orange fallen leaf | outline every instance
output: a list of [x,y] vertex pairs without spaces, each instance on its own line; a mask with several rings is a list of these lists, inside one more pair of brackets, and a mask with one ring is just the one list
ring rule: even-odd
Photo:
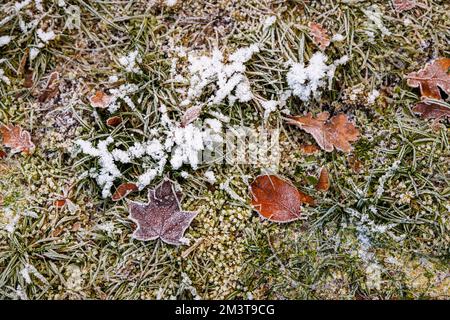
[[310,33],[314,43],[319,46],[319,47],[322,51],[327,47],[330,45],[330,38],[328,34],[327,35],[327,31],[321,24],[313,22],[310,22],[309,25]]
[[445,92],[445,93],[450,94],[450,76],[449,72],[450,64],[450,58],[438,58],[427,64],[426,63],[425,67],[417,72],[412,72],[406,76],[407,80],[407,84],[412,87],[419,87],[421,92],[422,97],[432,98],[437,99],[442,99],[441,94],[439,88]]
[[119,125],[122,122],[122,118],[119,116],[115,116],[111,117],[106,120],[106,124],[109,126],[115,127]]
[[316,145],[310,144],[305,144],[307,145],[302,145],[300,148],[303,153],[308,154],[308,155],[313,154],[319,151],[320,150]]
[[322,167],[321,171],[320,172],[318,183],[316,184],[315,189],[319,191],[328,191],[329,187],[330,187],[329,174],[328,170],[326,167]]
[[418,114],[424,119],[437,119],[446,118],[444,117],[450,118],[450,108],[444,106],[430,101],[424,101],[418,103],[413,107],[412,111],[417,114]]
[[114,201],[118,201],[126,197],[130,193],[138,190],[138,187],[133,183],[122,183],[116,190],[114,194],[112,196],[112,200]]
[[332,152],[334,148],[335,148],[344,152],[350,152],[352,149],[351,142],[357,141],[359,138],[359,130],[348,119],[346,115],[341,113],[329,119],[329,112],[323,112],[318,114],[316,118],[313,118],[311,113],[309,113],[305,116],[292,116],[286,121],[290,124],[295,125],[311,134],[320,147],[327,152]]
[[288,222],[296,220],[300,218],[302,204],[306,203],[314,205],[314,199],[310,196],[300,191],[288,181],[282,179],[275,175],[261,175],[250,185],[251,197],[251,202],[254,209],[263,217],[273,222]]
[[89,100],[92,106],[96,108],[100,108],[104,109],[108,107],[108,106],[111,101],[111,97],[102,91],[98,90],[100,91],[96,91],[95,95],[89,98]]
[[66,202],[66,199],[59,199],[54,201],[54,206],[60,208],[64,206],[65,206]]
[[55,71],[51,73],[47,82],[46,87],[42,93],[38,98],[38,101],[42,103],[47,101],[51,99],[57,95],[59,91],[59,79],[60,77],[59,72]]
[[10,148],[12,153],[22,152],[28,154],[32,153],[35,146],[31,140],[30,132],[23,130],[20,126],[16,126],[12,124],[8,124],[10,125],[4,126],[4,125],[0,127],[0,132],[3,137],[3,145]]

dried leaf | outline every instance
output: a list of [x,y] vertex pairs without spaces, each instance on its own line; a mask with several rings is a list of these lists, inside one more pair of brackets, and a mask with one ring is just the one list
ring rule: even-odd
[[94,108],[100,108],[104,109],[108,107],[108,106],[111,101],[111,97],[102,91],[98,90],[100,91],[96,91],[95,95],[89,98],[89,100],[91,104]]
[[2,150],[0,150],[0,159],[5,158],[7,156],[6,152],[5,152]]
[[396,12],[401,12],[409,10],[419,6],[419,5],[416,1],[412,0],[393,0],[393,6]]
[[323,112],[317,115],[316,119],[313,119],[311,113],[309,113],[305,116],[293,116],[288,119],[289,124],[295,125],[311,134],[320,147],[327,152],[332,152],[334,148],[335,148],[344,152],[350,152],[352,149],[351,142],[357,141],[359,138],[359,131],[348,119],[346,115],[341,113],[329,119],[329,112]]
[[138,226],[133,234],[133,238],[144,241],[149,240],[154,240],[158,238],[169,244],[176,245],[184,244],[183,237],[184,233],[198,213],[199,212],[181,211],[179,203],[181,199],[181,194],[173,190],[173,185],[169,180],[165,180],[157,187],[153,190],[150,190],[148,195],[149,201],[148,203],[129,202],[129,218],[135,222]]
[[66,199],[59,199],[54,201],[54,206],[58,208],[64,207],[66,203]]
[[320,150],[316,145],[310,144],[305,144],[307,145],[302,145],[300,148],[303,153],[308,154],[308,155],[313,154],[319,151]]
[[327,35],[327,31],[321,24],[317,23],[311,22],[309,23],[310,33],[314,43],[319,46],[319,48],[323,51],[327,47],[330,45],[330,38],[328,34]]
[[423,98],[424,97],[438,99],[442,99],[441,94],[439,88],[446,93],[450,95],[450,76],[449,72],[450,64],[450,58],[438,58],[427,64],[426,63],[425,67],[417,72],[412,72],[406,76],[407,80],[407,84],[412,87],[419,87]]
[[185,127],[186,126],[190,123],[196,120],[199,116],[201,112],[202,108],[201,106],[197,105],[195,106],[193,106],[186,110],[182,117],[181,122],[181,127]]
[[316,190],[321,191],[328,191],[329,187],[330,187],[329,174],[328,170],[326,167],[322,167],[319,178],[318,182],[315,187]]
[[418,114],[424,119],[440,119],[446,117],[450,118],[450,108],[444,106],[430,101],[423,101],[425,102],[420,102],[415,105],[412,110],[414,113]]
[[8,124],[10,125],[0,127],[0,132],[3,137],[3,145],[7,147],[11,148],[11,152],[14,153],[21,152],[29,154],[34,150],[35,146],[32,142],[30,134],[28,131],[24,130],[19,126],[16,126],[12,124]]
[[301,192],[289,182],[282,179],[275,175],[262,175],[257,177],[250,187],[252,205],[257,212],[263,217],[274,222],[288,222],[296,220],[300,218],[301,208],[303,203],[314,204],[314,199],[308,195]]
[[134,191],[137,191],[138,189],[137,185],[133,183],[122,183],[116,190],[114,194],[112,196],[112,200],[114,201],[118,201],[124,198],[129,194]]
[[106,120],[106,124],[109,126],[114,127],[118,126],[121,122],[122,124],[122,118],[119,116],[114,116],[112,117],[111,117]]
[[362,167],[362,164],[360,160],[354,155],[350,155],[348,158],[348,162],[352,170],[357,173],[361,171]]
[[17,72],[18,77],[21,77],[24,73],[26,69],[30,48],[27,47],[23,55],[19,64],[19,66]]
[[30,70],[26,70],[24,77],[25,77],[24,84],[23,84],[25,88],[32,88],[34,84],[33,77],[33,72]]
[[59,80],[60,76],[58,72],[56,71],[55,71],[51,73],[47,82],[46,87],[42,93],[38,98],[38,101],[42,103],[47,101],[51,99],[57,95],[59,91]]

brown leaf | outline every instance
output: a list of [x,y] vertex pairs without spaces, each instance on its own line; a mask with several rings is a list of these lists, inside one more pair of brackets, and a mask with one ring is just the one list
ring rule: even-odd
[[407,80],[407,84],[412,87],[419,87],[423,98],[424,97],[437,99],[441,99],[441,95],[439,88],[445,92],[450,95],[450,76],[449,72],[450,64],[450,58],[438,58],[427,64],[426,63],[425,67],[417,72],[412,72],[406,76]]
[[354,155],[350,155],[348,158],[348,162],[352,170],[357,173],[361,171],[362,167],[362,164],[360,160]]
[[312,144],[304,144],[306,145],[302,145],[300,148],[303,153],[308,154],[308,155],[313,154],[319,151],[320,150],[316,145]]
[[169,180],[165,180],[157,187],[153,190],[149,190],[149,203],[141,203],[130,201],[128,205],[130,214],[129,218],[139,226],[134,232],[132,237],[136,239],[145,241],[159,238],[166,243],[174,245],[179,245],[184,243],[183,238],[184,233],[198,213],[199,212],[182,211],[179,204],[181,199],[181,192],[174,192],[174,186]]
[[275,175],[262,175],[257,177],[250,187],[251,195],[251,202],[254,209],[263,217],[273,222],[288,222],[296,220],[300,218],[301,208],[303,203],[314,204],[314,199],[300,191],[289,182],[282,179]]
[[21,77],[24,73],[26,69],[27,65],[28,58],[30,49],[28,48],[26,48],[24,53],[19,64],[19,65],[17,73],[18,77]]
[[0,159],[5,158],[7,156],[6,152],[5,152],[2,150],[0,150]]
[[47,101],[51,99],[57,95],[59,91],[59,79],[60,77],[59,72],[55,71],[51,73],[47,82],[46,87],[39,97],[38,96],[38,101],[42,103]]
[[114,127],[118,126],[121,122],[122,124],[122,118],[119,116],[114,116],[112,117],[111,117],[106,120],[106,124],[109,126]]
[[293,116],[288,119],[289,124],[295,125],[311,134],[320,147],[327,152],[332,152],[334,148],[335,148],[344,152],[350,152],[352,149],[351,142],[357,141],[359,138],[359,131],[348,119],[346,115],[341,113],[329,119],[329,112],[322,112],[317,115],[316,119],[313,119],[311,113],[309,113],[305,116]]
[[412,110],[414,113],[418,114],[424,119],[440,119],[446,117],[450,118],[450,108],[444,106],[430,101],[423,101],[425,102],[420,102],[415,105]]
[[95,95],[89,98],[89,100],[91,104],[94,108],[100,108],[104,109],[108,107],[108,106],[111,101],[111,97],[102,91],[98,90],[100,91],[96,91]]
[[319,178],[318,182],[315,187],[316,190],[321,191],[328,191],[329,187],[330,187],[329,174],[328,170],[326,167],[322,167]]
[[418,7],[426,8],[427,7],[423,4],[415,2],[417,1],[411,0],[393,0],[393,6],[396,12],[401,12],[413,9],[413,8]]
[[3,145],[7,147],[11,148],[11,152],[14,153],[21,152],[29,154],[34,150],[35,146],[32,142],[30,134],[28,131],[24,130],[19,126],[17,126],[10,124],[6,126],[0,126],[0,132],[3,137]]
[[322,51],[327,47],[330,45],[330,38],[328,34],[327,35],[327,31],[321,24],[317,23],[311,22],[309,23],[310,33],[314,43],[319,46],[319,47]]
[[202,108],[201,106],[197,105],[195,106],[193,106],[186,110],[182,117],[181,122],[181,127],[185,127],[186,126],[190,123],[196,120],[199,116],[201,112]]
[[137,185],[133,183],[122,183],[116,190],[114,194],[112,196],[112,200],[114,201],[118,201],[124,198],[129,194],[134,191],[137,191],[138,189]]

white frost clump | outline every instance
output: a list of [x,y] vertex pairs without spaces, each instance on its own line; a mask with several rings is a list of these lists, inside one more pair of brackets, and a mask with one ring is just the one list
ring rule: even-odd
[[134,84],[130,84],[126,83],[127,84],[123,84],[118,88],[117,89],[113,88],[109,90],[110,98],[110,100],[108,104],[108,110],[111,114],[118,110],[120,106],[119,103],[120,100],[126,103],[131,109],[135,111],[136,107],[134,103],[129,96],[131,94],[138,90],[138,86]]
[[323,78],[328,77],[330,85],[337,66],[346,63],[348,60],[348,56],[344,56],[337,60],[332,64],[328,65],[326,64],[327,56],[321,52],[315,52],[312,56],[307,67],[302,63],[291,63],[291,67],[287,74],[287,82],[294,96],[298,96],[303,101],[309,101],[312,95],[316,100],[320,95],[319,89],[325,86],[326,82]]
[[166,0],[166,5],[170,7],[175,6],[177,4],[177,0]]
[[202,56],[198,57],[191,55],[188,58],[189,62],[190,86],[188,90],[187,97],[182,103],[182,105],[189,105],[194,100],[200,97],[207,86],[212,85],[215,93],[207,100],[207,104],[221,104],[226,98],[231,105],[236,101],[243,102],[249,102],[253,97],[248,80],[244,73],[246,69],[244,63],[251,59],[252,55],[259,51],[259,47],[255,44],[248,47],[241,48],[235,51],[229,58],[227,63],[225,63],[223,54],[217,48],[213,51],[211,56]]
[[261,104],[265,111],[264,112],[264,119],[268,119],[269,115],[273,112],[276,111],[279,104],[279,102],[275,100],[269,100],[267,101],[262,101]]
[[32,274],[42,282],[45,283],[47,283],[47,281],[42,274],[38,272],[36,268],[32,265],[27,263],[24,267],[20,272],[21,275],[24,279],[27,284],[31,284],[32,280],[31,281],[30,273]]
[[1,36],[0,39],[0,47],[7,45],[11,40],[11,37],[9,36]]
[[373,104],[377,98],[378,98],[380,94],[378,90],[375,89],[369,94],[368,99],[367,101],[369,105]]
[[205,177],[210,184],[212,184],[216,183],[217,180],[213,171],[206,171],[204,174]]
[[39,48],[31,48],[30,51],[30,61],[34,60],[36,58],[40,51]]
[[265,30],[271,27],[276,21],[276,16],[270,16],[266,18],[263,23],[263,29]]
[[341,34],[336,34],[331,38],[331,42],[340,42],[344,40],[346,38]]
[[368,22],[367,20],[367,26],[369,30],[366,32],[371,38],[373,37],[373,33],[376,29],[380,30],[380,31],[383,36],[387,36],[391,35],[391,32],[384,26],[382,18],[382,13],[377,5],[372,5],[366,9],[362,9],[363,13],[366,15],[369,20]]
[[56,37],[56,34],[51,30],[46,32],[41,29],[38,29],[36,32],[39,38],[43,43],[47,43],[52,40]]
[[91,175],[96,179],[98,185],[103,188],[102,193],[103,198],[106,198],[111,195],[110,190],[112,186],[115,179],[122,176],[119,170],[115,164],[113,155],[109,152],[107,148],[113,141],[113,137],[108,137],[107,139],[99,142],[96,149],[91,142],[79,139],[74,142],[81,147],[82,152],[91,156],[99,158],[100,170],[99,172],[95,172]]
[[138,50],[136,50],[131,52],[127,55],[121,56],[119,59],[119,63],[120,63],[122,67],[124,67],[127,72],[138,73],[140,72],[139,66],[136,64],[142,62],[142,60]]
[[7,84],[8,86],[10,83],[10,82],[9,78],[4,75],[4,70],[0,68],[0,82],[3,82]]

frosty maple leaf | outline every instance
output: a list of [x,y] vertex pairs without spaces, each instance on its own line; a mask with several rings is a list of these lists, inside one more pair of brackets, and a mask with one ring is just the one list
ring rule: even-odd
[[322,51],[327,47],[330,45],[330,38],[326,30],[322,25],[318,23],[311,22],[309,23],[310,33],[311,35],[315,44],[319,46],[319,47]]
[[288,119],[289,124],[295,125],[311,134],[320,147],[327,152],[332,152],[334,148],[335,148],[344,152],[350,152],[352,149],[351,142],[357,141],[359,138],[359,131],[348,119],[346,115],[341,113],[329,119],[329,112],[321,112],[314,120],[311,113],[309,113],[305,116],[293,116]]
[[20,126],[12,125],[14,124],[10,124],[6,126],[0,126],[0,132],[3,137],[3,144],[7,147],[11,148],[11,153],[23,152],[28,154],[31,153],[35,146],[31,140],[30,132],[23,130]]
[[182,211],[179,204],[181,197],[181,192],[174,192],[173,185],[169,180],[165,180],[153,190],[149,190],[148,197],[150,202],[144,203],[130,201],[128,205],[129,209],[129,218],[135,222],[138,226],[133,234],[133,238],[145,241],[159,238],[168,244],[177,245],[183,244],[183,236],[185,231],[199,212]]
[[425,67],[417,72],[412,72],[406,76],[407,80],[407,84],[412,87],[419,87],[422,95],[424,97],[437,99],[441,99],[441,95],[439,88],[448,94],[450,94],[450,75],[448,71],[450,67],[450,58],[438,58],[425,65]]

